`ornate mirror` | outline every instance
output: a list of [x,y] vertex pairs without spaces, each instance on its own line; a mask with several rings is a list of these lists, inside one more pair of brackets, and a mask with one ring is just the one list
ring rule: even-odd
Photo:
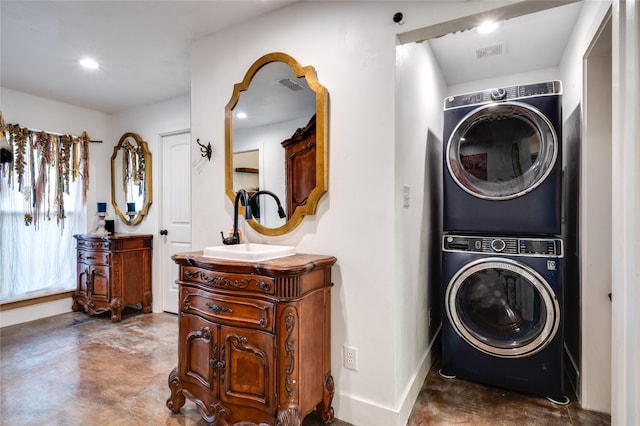
[[129,225],[137,225],[147,213],[152,202],[151,181],[151,154],[148,149],[147,142],[143,141],[136,133],[126,133],[122,136],[111,157],[111,182],[112,204],[116,213],[122,221]]
[[[252,197],[252,219],[248,220],[249,225],[258,232],[267,235],[282,235],[296,227],[305,215],[315,214],[318,201],[327,190],[327,140],[328,116],[327,112],[328,92],[317,80],[314,68],[310,66],[303,67],[289,55],[282,53],[270,53],[258,59],[249,69],[241,82],[234,85],[233,94],[225,109],[225,190],[232,203],[238,189],[245,189],[250,196],[258,191],[264,191]],[[286,213],[286,218],[280,218],[276,198]]]

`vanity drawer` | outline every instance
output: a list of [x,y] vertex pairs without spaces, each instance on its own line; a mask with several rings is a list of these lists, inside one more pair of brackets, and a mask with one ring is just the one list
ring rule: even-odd
[[181,312],[195,314],[219,324],[257,329],[274,333],[275,304],[271,301],[250,297],[238,297],[204,291],[182,284],[180,294],[182,302]]
[[271,277],[249,274],[233,274],[214,271],[196,267],[186,266],[182,268],[181,280],[187,282],[201,283],[211,287],[229,290],[238,290],[254,292],[265,294],[273,295],[275,287],[275,279]]
[[100,265],[110,265],[110,252],[101,251],[93,250],[77,250],[77,260],[84,263]]

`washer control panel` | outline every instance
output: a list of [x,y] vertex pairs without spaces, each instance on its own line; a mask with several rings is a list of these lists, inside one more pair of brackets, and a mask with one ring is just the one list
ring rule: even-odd
[[561,239],[527,238],[480,236],[444,235],[443,240],[443,251],[450,251],[498,254],[511,255],[542,256],[563,257],[563,247]]

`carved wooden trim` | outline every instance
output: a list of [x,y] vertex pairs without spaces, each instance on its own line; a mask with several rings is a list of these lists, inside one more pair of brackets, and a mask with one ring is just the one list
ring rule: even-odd
[[261,277],[249,276],[238,279],[230,279],[226,274],[222,274],[201,270],[197,270],[193,271],[185,268],[183,272],[184,278],[191,281],[200,282],[214,286],[226,288],[245,289],[249,289],[249,287],[255,287],[267,293],[271,293],[272,289],[272,280]]
[[166,402],[166,406],[170,409],[172,413],[177,414],[185,403],[185,397],[182,392],[182,384],[181,380],[177,377],[177,366],[171,372],[168,378],[168,383],[171,393],[169,397]]
[[297,329],[298,315],[297,310],[292,305],[283,309],[283,326],[286,333],[283,341],[284,357],[283,364],[284,380],[284,389],[286,393],[286,400],[289,402],[295,402],[297,395],[298,375],[297,367],[295,363],[298,339],[298,327]]
[[300,296],[299,276],[294,276],[292,277],[281,277],[277,278],[276,283],[276,296],[283,298],[296,298]]
[[279,413],[276,422],[276,426],[288,426],[301,425],[302,421],[300,412],[297,408],[291,407]]

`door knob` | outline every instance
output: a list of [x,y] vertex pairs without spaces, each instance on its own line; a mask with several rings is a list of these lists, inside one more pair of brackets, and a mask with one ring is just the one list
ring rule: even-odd
[[159,234],[163,236],[167,235],[168,233],[169,232],[165,229],[161,230],[160,230]]

